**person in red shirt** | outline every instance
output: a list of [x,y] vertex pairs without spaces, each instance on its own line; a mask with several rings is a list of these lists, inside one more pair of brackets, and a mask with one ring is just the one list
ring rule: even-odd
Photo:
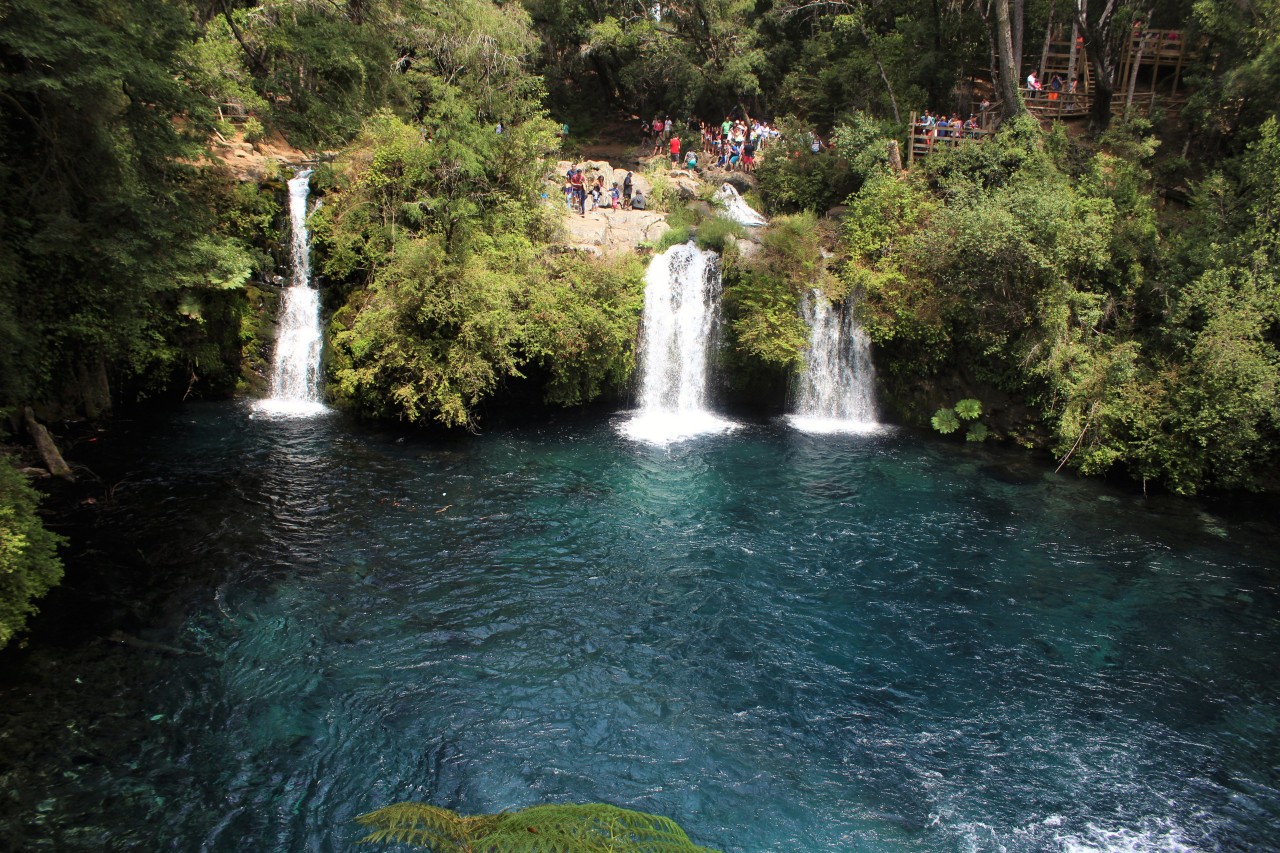
[[574,192],[575,198],[580,215],[585,215],[585,208],[586,192],[585,181],[581,168],[575,168],[569,179]]
[[670,156],[672,164],[679,164],[680,158],[681,141],[679,135],[673,135],[670,141]]

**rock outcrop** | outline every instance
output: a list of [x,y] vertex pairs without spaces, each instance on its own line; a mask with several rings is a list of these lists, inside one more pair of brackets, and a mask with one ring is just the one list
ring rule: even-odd
[[[546,177],[548,203],[563,212],[567,243],[574,249],[597,255],[615,256],[632,253],[643,244],[653,245],[669,228],[665,213],[647,210],[643,211],[597,209],[582,215],[567,210],[563,198],[564,176],[572,164],[582,167],[588,186],[601,176],[607,189],[615,182],[621,187],[628,170],[616,167],[605,161],[592,160],[575,163],[560,160],[554,172]],[[632,170],[633,188],[648,197],[652,195],[652,184],[644,174]]]
[[663,213],[650,211],[610,210],[594,210],[582,216],[566,212],[565,223],[569,243],[576,248],[586,249],[594,254],[617,255],[632,253],[642,244],[652,245],[670,228]]

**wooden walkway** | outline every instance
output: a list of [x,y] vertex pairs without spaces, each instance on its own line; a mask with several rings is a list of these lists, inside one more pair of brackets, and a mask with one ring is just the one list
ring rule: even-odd
[[923,125],[915,111],[910,114],[910,130],[907,146],[907,165],[942,148],[957,146],[961,144],[984,139],[995,131],[995,112],[989,111],[983,114],[983,126],[975,128],[942,128]]

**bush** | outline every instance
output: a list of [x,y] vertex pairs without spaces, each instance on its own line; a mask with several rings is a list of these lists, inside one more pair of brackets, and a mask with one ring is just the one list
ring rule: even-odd
[[950,408],[942,408],[937,410],[931,419],[931,423],[934,429],[943,434],[950,434],[956,431],[960,428],[960,423],[955,411]]
[[256,143],[262,140],[265,136],[265,129],[261,122],[255,117],[250,116],[243,125],[244,140],[250,143]]
[[803,124],[791,117],[780,121],[782,137],[772,142],[765,150],[756,170],[761,196],[765,201],[768,212],[772,214],[805,211],[824,213],[852,193],[861,183],[852,172],[848,161],[829,150],[815,154],[810,151],[808,131]]
[[707,219],[700,224],[696,230],[695,237],[698,246],[702,249],[723,252],[727,241],[730,236],[737,238],[745,237],[746,233],[745,228],[738,223],[724,217],[716,216]]
[[39,496],[7,459],[0,459],[0,648],[4,647],[25,625],[28,616],[37,611],[34,602],[59,582],[64,571],[55,551],[62,539],[44,528],[37,514]]
[[693,233],[691,226],[678,226],[664,232],[657,242],[654,247],[654,252],[661,253],[673,246],[685,243],[692,239]]
[[727,357],[732,374],[744,376],[752,383],[769,376],[777,380],[800,368],[810,332],[799,311],[800,299],[811,290],[821,290],[828,298],[841,299],[840,283],[828,273],[821,252],[821,240],[817,218],[811,213],[777,217],[761,237],[762,249],[752,260],[735,259],[725,267],[724,310],[730,333]]

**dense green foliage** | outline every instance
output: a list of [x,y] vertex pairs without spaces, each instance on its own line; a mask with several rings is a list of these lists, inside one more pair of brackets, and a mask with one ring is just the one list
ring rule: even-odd
[[315,235],[326,273],[349,289],[345,305],[333,315],[330,394],[336,399],[374,416],[436,420],[450,426],[475,426],[475,407],[511,379],[523,378],[534,367],[544,378],[545,400],[565,406],[585,402],[625,384],[634,363],[634,341],[642,303],[642,271],[636,262],[607,263],[569,254],[548,254],[544,249],[554,235],[555,220],[539,200],[543,158],[554,144],[554,126],[530,107],[525,120],[509,122],[503,135],[477,122],[460,93],[436,100],[427,116],[428,136],[386,112],[374,117],[338,170],[336,192],[314,221]]
[[[1273,118],[1229,172],[1213,173],[1197,184],[1195,204],[1178,231],[1159,220],[1148,163],[1156,141],[1125,129],[1114,131],[1096,151],[1078,150],[1061,134],[1044,139],[1031,119],[1006,126],[994,141],[937,154],[907,178],[876,178],[852,202],[846,237],[853,259],[846,278],[867,293],[864,315],[869,334],[880,344],[897,387],[959,369],[974,381],[1026,399],[1049,430],[1054,453],[1085,473],[1102,473],[1121,465],[1138,479],[1160,481],[1176,491],[1191,492],[1207,486],[1254,487],[1273,485],[1280,426],[1280,326],[1275,202],[1280,150]],[[1009,425],[1014,430],[1034,430],[1035,422]],[[944,415],[938,428],[960,426]]]
[[678,825],[669,818],[598,803],[535,806],[511,812],[487,815],[463,816],[453,810],[404,801],[357,817],[361,824],[373,830],[363,842],[409,844],[440,853],[491,850],[507,853],[656,853],[715,853],[708,848],[695,845]]
[[60,539],[43,527],[37,514],[39,496],[7,459],[0,459],[0,648],[6,646],[23,627],[28,616],[36,611],[34,601],[43,595],[62,578],[62,566],[55,553]]
[[7,236],[0,251],[0,346],[5,368],[0,374],[0,404],[58,403],[77,396],[77,379],[106,366],[121,384],[150,392],[200,377],[221,388],[233,384],[239,361],[234,342],[239,320],[234,293],[250,276],[252,262],[243,244],[219,232],[215,212],[201,196],[208,185],[184,159],[198,154],[197,139],[183,130],[207,114],[208,106],[173,78],[177,51],[192,38],[192,24],[179,5],[151,0],[127,3],[15,2],[7,4],[0,36],[0,103],[0,226]]
[[840,282],[828,273],[821,252],[824,237],[812,212],[776,218],[762,237],[761,249],[750,259],[737,254],[730,256],[724,276],[724,311],[729,333],[725,364],[736,385],[750,387],[770,375],[785,377],[803,367],[803,356],[808,343],[808,329],[800,314],[800,302],[815,290],[825,295],[812,298],[841,299],[844,294]]

